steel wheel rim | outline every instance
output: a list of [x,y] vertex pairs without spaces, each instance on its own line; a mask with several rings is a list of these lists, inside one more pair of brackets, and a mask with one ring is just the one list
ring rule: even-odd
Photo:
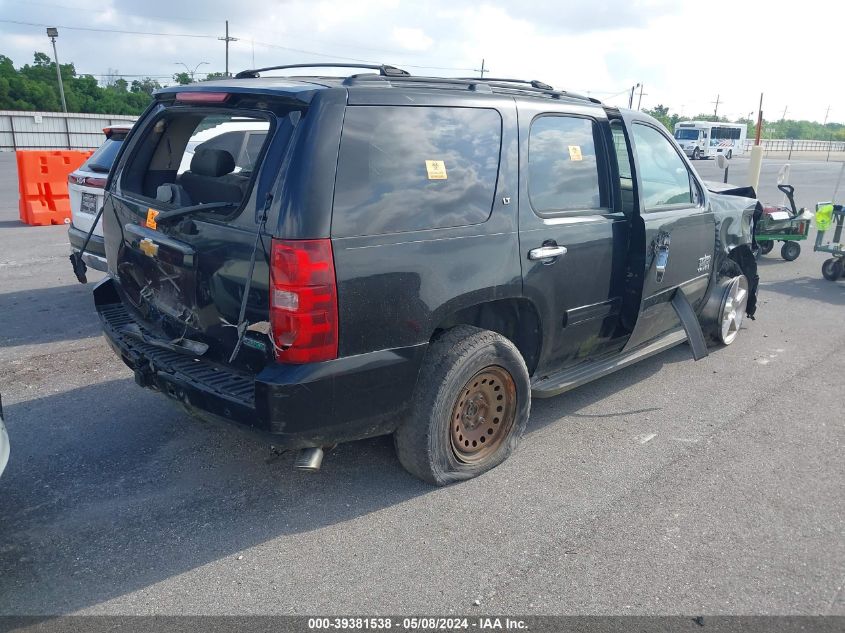
[[745,314],[748,298],[748,286],[747,279],[742,275],[734,279],[726,292],[721,313],[721,328],[720,332],[722,342],[727,345],[733,342],[740,330]]
[[450,419],[450,442],[454,456],[460,461],[467,464],[479,463],[497,451],[510,433],[514,425],[516,410],[516,388],[512,377],[505,369],[499,366],[491,365],[478,372],[462,387],[453,406]]

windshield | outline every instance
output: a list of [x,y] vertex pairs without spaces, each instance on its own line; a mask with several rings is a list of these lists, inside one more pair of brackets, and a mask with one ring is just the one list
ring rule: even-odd
[[120,148],[125,135],[122,135],[118,138],[108,138],[89,158],[79,169],[102,173],[108,173],[115,159]]
[[677,129],[675,133],[675,138],[678,140],[697,140],[699,136],[699,130],[695,129],[687,128]]
[[258,158],[271,125],[269,119],[226,112],[211,113],[207,110],[199,112],[180,109],[167,112],[147,129],[143,142],[130,158],[122,180],[123,190],[167,204],[164,209],[177,209],[206,205],[227,215],[249,198]]

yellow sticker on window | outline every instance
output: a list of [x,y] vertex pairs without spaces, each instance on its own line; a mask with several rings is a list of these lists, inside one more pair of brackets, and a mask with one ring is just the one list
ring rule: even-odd
[[581,147],[577,145],[568,146],[570,158],[573,161],[580,161],[583,159],[582,154]]
[[439,160],[425,160],[428,177],[429,180],[443,180],[447,179],[447,173],[445,163]]
[[153,229],[157,229],[157,224],[155,218],[159,215],[159,211],[149,208],[147,212],[146,221],[146,227]]

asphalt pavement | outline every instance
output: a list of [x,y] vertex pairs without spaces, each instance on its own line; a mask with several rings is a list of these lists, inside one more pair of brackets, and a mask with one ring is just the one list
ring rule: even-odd
[[[843,413],[845,283],[821,279],[822,256],[807,241],[799,260],[787,264],[775,251],[761,260],[760,308],[733,345],[694,363],[684,345],[562,396],[534,402],[527,434],[518,452],[503,465],[473,481],[441,489],[429,487],[402,471],[388,437],[346,444],[327,455],[319,474],[296,473],[291,454],[277,455],[263,439],[232,426],[198,421],[177,410],[164,397],[139,388],[102,339],[88,285],[77,284],[70,270],[65,227],[27,227],[17,221],[17,192],[13,155],[0,153],[0,386],[12,444],[11,461],[0,481],[0,614],[410,614],[845,614],[845,417]],[[842,163],[794,159],[790,169],[800,205],[830,199]],[[774,183],[781,161],[765,163],[760,197],[779,202]],[[730,180],[741,183],[748,160],[735,158]],[[713,161],[695,163],[705,178],[721,179]]]

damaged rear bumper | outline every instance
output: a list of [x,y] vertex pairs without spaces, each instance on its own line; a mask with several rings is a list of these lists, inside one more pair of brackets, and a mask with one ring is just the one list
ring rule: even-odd
[[322,446],[392,432],[407,410],[425,349],[424,345],[376,352],[318,363],[297,365],[271,363],[257,374],[250,374],[221,363],[152,345],[128,333],[144,325],[137,322],[121,302],[113,279],[107,278],[94,288],[95,303],[107,341],[115,352],[134,373],[137,384],[158,391],[190,407],[273,434],[275,442],[286,447]]

